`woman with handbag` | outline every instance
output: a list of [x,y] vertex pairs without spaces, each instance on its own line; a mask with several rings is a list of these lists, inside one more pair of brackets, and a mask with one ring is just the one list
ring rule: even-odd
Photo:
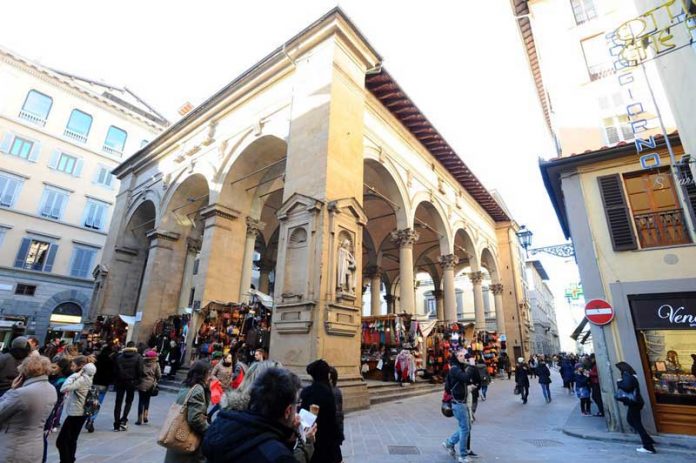
[[620,362],[615,365],[621,373],[622,377],[617,384],[618,390],[616,396],[617,400],[622,402],[628,408],[626,419],[629,424],[640,436],[642,443],[642,447],[635,449],[641,453],[648,453],[652,454],[656,453],[653,440],[647,432],[642,424],[641,417],[641,411],[644,405],[644,402],[641,396],[638,382],[635,371],[627,362]]
[[589,371],[585,369],[582,363],[577,363],[575,366],[575,374],[574,378],[576,395],[580,399],[581,413],[584,416],[591,416],[591,401],[590,396],[591,396],[589,375]]
[[154,389],[158,387],[158,383],[161,378],[162,374],[158,360],[158,353],[154,350],[149,350],[144,353],[143,368],[143,375],[137,387],[138,391],[138,418],[135,424],[138,425],[149,423],[149,408],[150,400],[153,395]]
[[[201,454],[200,443],[209,426],[207,418],[207,412],[210,401],[210,394],[208,386],[210,381],[210,365],[207,361],[199,360],[193,364],[189,371],[186,379],[183,383],[184,387],[180,390],[175,404],[170,411],[158,440],[159,444],[167,448],[164,463],[204,463],[206,458]],[[183,443],[174,437],[183,433],[189,434]],[[185,417],[184,422],[178,422],[177,417],[181,416]]]
[[72,359],[72,369],[74,373],[65,381],[60,390],[61,393],[68,393],[65,403],[68,417],[64,421],[56,441],[56,446],[59,451],[60,463],[74,463],[76,458],[77,441],[82,428],[87,419],[85,412],[85,402],[93,382],[93,377],[96,372],[96,366],[88,361],[87,357],[79,356]]

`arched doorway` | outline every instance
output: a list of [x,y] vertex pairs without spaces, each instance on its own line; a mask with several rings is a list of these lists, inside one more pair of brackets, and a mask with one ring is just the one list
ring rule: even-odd
[[83,311],[81,306],[74,302],[64,302],[57,305],[51,313],[49,320],[49,327],[46,340],[57,338],[72,339],[80,334],[83,328]]

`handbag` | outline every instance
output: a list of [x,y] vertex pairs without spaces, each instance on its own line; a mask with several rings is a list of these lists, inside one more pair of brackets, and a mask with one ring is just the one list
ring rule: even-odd
[[520,395],[521,393],[521,389],[519,385],[516,385],[513,392],[515,396],[516,395]]
[[175,402],[170,408],[158,437],[157,443],[166,448],[181,453],[190,454],[195,452],[201,444],[201,436],[192,430],[187,420],[188,414],[188,403],[197,384],[190,389],[181,405]]
[[632,405],[638,403],[637,393],[637,389],[635,389],[631,392],[627,392],[619,388],[615,394],[615,399],[620,402],[624,403],[626,405]]
[[159,387],[157,382],[156,381],[150,391],[150,395],[151,397],[155,397],[158,396],[159,392]]
[[442,402],[441,407],[441,413],[446,417],[453,417],[452,402],[451,404],[452,399],[451,395],[445,391],[443,394]]

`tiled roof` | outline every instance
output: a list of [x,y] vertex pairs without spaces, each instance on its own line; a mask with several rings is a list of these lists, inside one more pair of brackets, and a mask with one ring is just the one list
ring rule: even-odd
[[483,208],[495,221],[499,222],[511,220],[507,214],[473,173],[408,96],[386,70],[382,69],[379,73],[366,75],[366,87],[421,143],[452,175],[461,185]]

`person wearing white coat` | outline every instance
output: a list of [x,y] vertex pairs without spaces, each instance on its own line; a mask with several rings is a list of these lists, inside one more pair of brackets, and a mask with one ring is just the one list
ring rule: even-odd
[[96,372],[96,368],[94,364],[88,363],[87,357],[79,356],[72,359],[72,368],[74,372],[65,382],[61,388],[61,393],[68,393],[65,403],[65,407],[68,415],[63,424],[57,439],[56,443],[60,456],[60,463],[74,463],[75,459],[77,442],[81,430],[84,425],[87,418],[84,414],[85,401],[88,393],[92,385],[93,377]]

